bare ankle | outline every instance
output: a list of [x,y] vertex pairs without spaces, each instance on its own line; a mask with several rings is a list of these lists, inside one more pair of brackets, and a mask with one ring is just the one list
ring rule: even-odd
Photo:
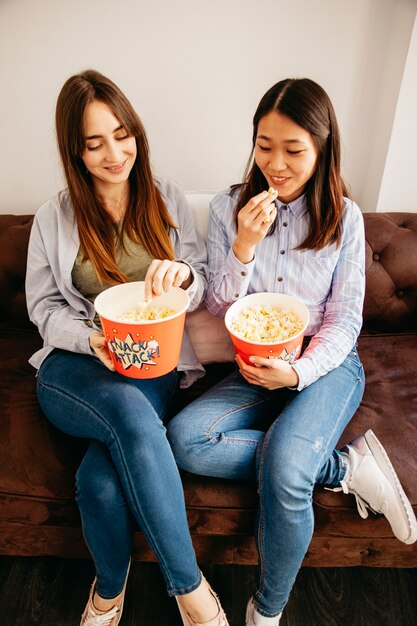
[[98,592],[94,592],[92,601],[94,609],[99,613],[103,613],[107,612],[113,608],[117,603],[120,597],[120,595],[115,598],[107,599],[103,598],[96,593]]
[[203,579],[202,582],[197,589],[185,595],[177,596],[177,599],[182,608],[186,611],[193,621],[198,622],[205,622],[213,619],[219,614],[219,606],[205,579]]

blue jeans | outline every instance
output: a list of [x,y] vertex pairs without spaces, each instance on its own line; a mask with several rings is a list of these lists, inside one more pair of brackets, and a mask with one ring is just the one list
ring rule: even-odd
[[353,349],[341,365],[300,392],[287,389],[272,391],[247,383],[237,370],[179,413],[168,425],[168,436],[179,467],[194,473],[231,479],[252,479],[258,482],[259,504],[255,522],[255,534],[259,559],[259,564],[254,599],[257,610],[264,616],[272,617],[282,613],[312,537],[314,524],[312,498],[315,484],[338,486],[346,471],[342,455],[334,449],[345,427],[359,406],[364,391],[364,373],[357,351]]
[[72,436],[91,439],[91,443],[77,473],[77,498],[81,514],[85,539],[95,563],[97,574],[97,591],[103,598],[112,598],[119,594],[123,586],[130,559],[135,528],[139,526],[158,559],[170,595],[184,594],[194,590],[201,583],[201,574],[197,565],[188,527],[182,485],[177,466],[167,439],[162,419],[177,386],[177,373],[174,371],[160,378],[143,380],[127,378],[109,370],[95,357],[55,349],[42,364],[39,371],[37,391],[40,404],[45,415],[58,429]]

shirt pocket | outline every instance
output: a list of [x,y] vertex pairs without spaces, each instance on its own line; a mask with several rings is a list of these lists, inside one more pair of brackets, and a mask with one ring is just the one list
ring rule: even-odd
[[304,303],[311,308],[316,308],[323,304],[327,299],[331,289],[334,271],[338,261],[339,255],[338,251],[330,247],[319,250],[309,250],[299,251],[301,272],[299,277],[300,283],[300,290]]

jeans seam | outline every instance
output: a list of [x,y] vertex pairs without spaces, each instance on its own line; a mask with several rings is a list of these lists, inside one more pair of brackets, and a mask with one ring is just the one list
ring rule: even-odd
[[264,578],[264,551],[263,547],[264,535],[264,521],[262,500],[261,496],[264,462],[264,457],[263,450],[269,438],[268,433],[266,433],[263,443],[260,457],[259,470],[258,492],[259,496],[259,515],[258,534],[259,566],[259,585],[254,597],[258,598],[262,593],[263,584]]

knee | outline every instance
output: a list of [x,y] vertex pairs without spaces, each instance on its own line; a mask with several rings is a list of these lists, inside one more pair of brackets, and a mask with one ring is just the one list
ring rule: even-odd
[[85,506],[92,507],[98,511],[118,509],[124,505],[124,498],[119,480],[116,473],[108,473],[97,471],[90,471],[86,464],[81,464],[76,475],[76,500],[82,510]]
[[310,505],[314,486],[314,480],[303,463],[303,459],[289,455],[284,452],[282,454],[269,450],[268,453],[262,455],[259,474],[261,490],[268,494],[268,498],[271,498],[285,508],[295,510],[301,510]]
[[107,407],[103,420],[105,424],[105,433],[102,441],[110,451],[116,442],[122,447],[130,446],[135,449],[138,455],[142,454],[153,453],[157,450],[166,436],[166,430],[161,420],[149,402],[144,399],[138,394],[133,394],[129,402],[119,402],[115,405],[111,405]]
[[183,411],[172,419],[167,426],[167,436],[176,461],[179,467],[193,473],[199,473],[199,464],[198,460],[201,455],[205,439],[197,428],[193,425],[193,417]]

